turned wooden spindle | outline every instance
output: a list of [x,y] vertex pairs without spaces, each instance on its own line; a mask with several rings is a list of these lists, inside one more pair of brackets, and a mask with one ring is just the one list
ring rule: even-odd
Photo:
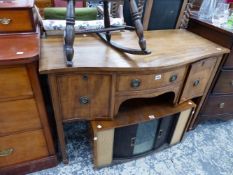
[[142,15],[143,13],[145,0],[138,0],[138,10],[140,18],[142,18]]
[[[103,2],[104,6],[104,24],[105,28],[110,28],[110,21],[109,12],[109,8],[108,3],[110,3],[106,0]],[[111,36],[110,32],[106,32],[106,37],[107,41],[110,41],[111,40]]]
[[[138,5],[138,7],[135,1],[136,0],[129,0],[130,2],[130,10],[132,19],[135,27],[123,25],[119,26],[111,26],[110,22],[109,7],[109,1],[114,2],[114,1],[118,4],[123,1],[112,0],[103,0],[104,10],[104,28],[98,29],[92,29],[88,30],[88,29],[77,31],[75,31],[75,0],[67,0],[66,26],[64,34],[64,49],[67,65],[67,66],[71,66],[73,65],[72,61],[74,54],[74,47],[73,49],[75,34],[96,33],[102,40],[117,50],[131,54],[133,54],[144,55],[152,53],[150,51],[146,50],[146,41],[143,34],[143,26],[141,21],[141,17],[143,12],[144,2],[144,0],[139,0]],[[115,31],[119,30],[135,30],[139,39],[139,45],[141,49],[134,49],[122,46],[118,44],[111,41],[111,31]],[[115,11],[116,11],[117,7],[114,7]]]
[[143,26],[141,20],[140,14],[139,14],[137,6],[135,0],[130,0],[130,11],[134,25],[135,25],[135,29],[138,37],[139,37],[139,44],[140,48],[144,51],[146,50],[146,41],[144,37],[143,30]]
[[67,0],[67,5],[66,22],[66,26],[64,36],[64,49],[67,62],[67,66],[71,66],[73,65],[72,61],[74,54],[74,49],[73,47],[75,35],[75,27],[74,29],[75,21],[75,0]]

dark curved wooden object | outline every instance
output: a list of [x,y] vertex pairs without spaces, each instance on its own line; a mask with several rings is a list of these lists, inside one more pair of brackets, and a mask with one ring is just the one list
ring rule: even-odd
[[74,48],[73,48],[75,33],[75,27],[74,29],[75,21],[75,0],[68,0],[67,7],[66,22],[66,26],[64,36],[64,43],[65,41],[64,48],[65,54],[67,61],[67,66],[72,66],[72,61],[74,53]]
[[[138,4],[139,6],[139,10],[135,0],[130,0],[130,10],[133,22],[135,27],[123,26],[115,26],[115,27],[110,25],[109,8],[109,1],[115,1],[113,0],[104,0],[104,29],[92,30],[86,30],[78,32],[75,32],[75,27],[74,29],[75,21],[75,17],[74,13],[75,7],[75,0],[67,0],[67,8],[66,23],[66,27],[64,35],[64,42],[65,40],[64,48],[67,64],[69,67],[73,65],[72,61],[74,54],[74,47],[73,49],[75,33],[76,34],[95,33],[105,42],[114,48],[122,52],[125,52],[130,54],[141,55],[146,55],[151,53],[151,52],[147,50],[146,43],[143,32],[143,26],[141,20],[143,9],[144,0],[140,0]],[[111,41],[111,33],[112,31],[116,31],[119,30],[135,30],[139,39],[139,43],[140,49],[133,49],[119,45]],[[105,32],[105,35],[101,34]]]

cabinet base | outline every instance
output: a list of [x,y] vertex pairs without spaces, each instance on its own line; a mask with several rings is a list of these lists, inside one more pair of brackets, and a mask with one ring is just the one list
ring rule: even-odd
[[23,175],[25,174],[34,172],[49,168],[51,168],[57,165],[58,163],[57,158],[54,154],[54,156],[50,156],[48,157],[26,162],[14,165],[8,166],[9,167],[0,168],[0,174],[3,175]]

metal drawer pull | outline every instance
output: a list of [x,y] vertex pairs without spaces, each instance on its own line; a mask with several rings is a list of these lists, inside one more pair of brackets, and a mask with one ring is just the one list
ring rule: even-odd
[[132,137],[134,138],[131,138],[131,145],[129,146],[134,147],[135,145],[135,143],[136,137]]
[[233,86],[233,80],[231,80],[231,86]]
[[139,79],[135,79],[131,81],[131,87],[134,88],[138,88],[140,86],[141,82]]
[[12,154],[14,150],[13,148],[10,148],[6,149],[2,151],[0,151],[0,157],[4,157],[8,156]]
[[81,96],[79,102],[80,100],[80,104],[88,104],[90,102],[89,97],[85,96],[82,97]]
[[161,137],[163,133],[163,130],[159,130],[158,137]]
[[6,18],[2,18],[1,20],[0,18],[0,23],[4,25],[6,25],[11,24],[9,23],[13,20]]
[[173,82],[177,80],[177,75],[172,75],[170,78],[170,82]]
[[199,80],[195,80],[193,84],[194,87],[195,85],[195,87],[199,85],[200,83],[200,81]]
[[226,103],[220,103],[219,108],[222,108],[220,109],[224,108],[225,104]]

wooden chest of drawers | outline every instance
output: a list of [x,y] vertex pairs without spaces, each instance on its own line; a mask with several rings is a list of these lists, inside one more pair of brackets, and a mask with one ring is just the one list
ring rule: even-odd
[[[39,54],[39,41],[38,34],[33,34],[26,36],[14,34],[16,35],[7,35],[0,37],[0,46],[2,50],[0,54],[0,129],[0,175],[11,174],[23,174],[51,167],[57,165],[57,160],[55,154],[53,142],[48,121],[47,113],[44,104],[37,73],[37,61]],[[18,50],[23,56],[23,58],[18,58]],[[21,43],[20,47],[17,46],[18,39]],[[32,39],[37,45],[31,45]],[[30,52],[26,51],[30,48]]]
[[[65,149],[65,138],[63,128],[63,123],[79,120],[116,120],[119,109],[128,101],[138,99],[144,100],[149,99],[153,100],[163,94],[168,95],[167,102],[176,105],[190,99],[195,99],[199,107],[206,94],[215,74],[224,53],[228,53],[228,49],[226,49],[185,30],[168,30],[164,31],[158,31],[144,32],[147,39],[148,48],[152,50],[152,54],[140,56],[121,53],[102,43],[99,39],[92,35],[86,36],[79,36],[75,37],[73,67],[67,67],[64,60],[63,47],[63,37],[53,37],[42,39],[41,57],[39,69],[42,74],[47,74],[55,116],[60,144],[64,163],[68,162],[67,155]],[[137,43],[134,34],[126,32],[121,33],[115,33],[113,36],[117,42],[134,47]]]
[[225,57],[220,66],[210,89],[207,97],[200,113],[195,123],[196,124],[204,120],[215,119],[220,119],[224,120],[233,119],[232,103],[233,104],[232,98],[233,100],[233,48],[232,50],[233,44],[233,33],[229,31],[220,28],[213,25],[209,22],[200,20],[195,17],[190,19],[188,30],[198,34],[205,38],[206,38],[214,42],[230,49],[231,49],[230,53]]
[[19,1],[3,1],[0,5],[0,33],[10,33],[15,32],[13,33],[26,32],[33,32],[36,30],[35,23],[36,20],[33,18],[36,18],[33,5],[34,5],[33,1],[21,0]]

